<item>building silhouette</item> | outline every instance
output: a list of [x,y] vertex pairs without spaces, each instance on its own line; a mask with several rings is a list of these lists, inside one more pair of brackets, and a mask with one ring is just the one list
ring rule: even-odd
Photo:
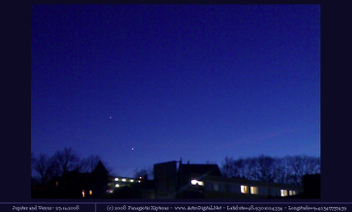
[[251,180],[243,178],[228,178],[222,177],[218,164],[183,164],[182,159],[179,161],[172,161],[154,164],[154,179],[148,179],[146,175],[138,178],[132,178],[117,176],[110,176],[107,170],[101,161],[91,173],[80,173],[76,170],[63,173],[62,177],[53,178],[46,187],[32,189],[32,198],[93,198],[97,199],[102,198],[139,199],[249,199],[253,198],[257,199],[266,198],[320,198],[320,174],[316,175],[308,175],[303,178],[303,186],[291,185]]
[[108,172],[107,170],[100,160],[92,172],[80,173],[77,169],[73,171],[66,171],[59,177],[54,177],[50,180],[46,186],[36,187],[38,186],[32,186],[32,198],[60,198],[64,199],[67,198],[71,199],[86,198],[104,198],[106,195],[106,190],[108,182]]
[[182,160],[179,160],[178,169],[176,167],[177,161],[154,164],[155,182],[155,195],[157,199],[215,199],[250,198],[291,197],[299,194],[303,192],[302,186],[298,186],[250,180],[242,178],[226,178],[222,177],[220,170],[217,164],[182,164]]
[[174,199],[176,198],[176,194],[178,182],[177,169],[177,162],[175,161],[171,161],[169,162],[154,164],[154,170],[155,192],[155,197],[158,199]]
[[[124,190],[126,193],[127,189],[122,187],[134,188],[138,191],[131,195],[124,196],[127,198],[162,199],[224,199],[275,198],[298,197],[298,195],[303,193],[303,187],[299,186],[257,181],[240,178],[226,178],[222,177],[219,167],[215,164],[183,164],[181,159],[180,161],[172,161],[154,164],[154,180],[142,180],[140,184],[135,181],[124,185],[118,184],[123,180],[119,178],[118,181],[111,180],[109,185],[111,194],[118,193]],[[130,181],[131,179],[125,178],[125,181]]]

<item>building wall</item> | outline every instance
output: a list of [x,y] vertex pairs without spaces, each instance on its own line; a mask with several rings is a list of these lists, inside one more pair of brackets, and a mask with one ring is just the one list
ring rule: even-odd
[[154,165],[155,193],[155,198],[160,199],[172,199],[176,198],[181,199],[234,199],[267,198],[292,197],[302,192],[304,188],[290,185],[265,182],[243,179],[245,178],[224,178],[220,176],[208,175],[209,171],[204,169],[205,166],[188,165],[180,166],[177,173],[177,163],[174,161]]
[[204,179],[204,198],[219,198],[217,199],[226,198],[230,199],[235,198],[259,198],[278,197],[291,196],[296,195],[302,192],[302,187],[295,187],[288,185],[284,185],[257,181],[243,180],[244,179],[214,178],[210,177],[210,179]]
[[154,169],[155,191],[155,197],[158,199],[174,199],[176,195],[177,175],[177,166],[176,161],[173,161],[169,162],[156,164],[154,165]]

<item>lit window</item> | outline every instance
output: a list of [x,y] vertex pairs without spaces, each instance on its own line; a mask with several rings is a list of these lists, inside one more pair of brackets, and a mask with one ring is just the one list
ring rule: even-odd
[[92,190],[89,190],[89,195],[92,195]]
[[117,188],[121,186],[118,184],[116,184],[115,187],[117,187]]
[[126,182],[126,179],[122,179],[123,182]]
[[294,190],[290,190],[289,193],[290,196],[295,195],[296,195],[296,191]]
[[195,180],[191,180],[191,184],[194,185],[204,186],[204,182],[202,181]]
[[86,197],[85,196],[85,190],[82,190],[82,198]]
[[56,181],[56,186],[58,186],[58,181]]
[[258,194],[258,187],[255,187],[251,186],[250,189],[251,194]]
[[281,196],[284,197],[288,195],[288,194],[287,190],[285,190],[281,189]]
[[248,192],[248,186],[242,185],[241,186],[241,193],[247,194]]
[[120,179],[118,178],[113,179],[116,181],[117,181]]

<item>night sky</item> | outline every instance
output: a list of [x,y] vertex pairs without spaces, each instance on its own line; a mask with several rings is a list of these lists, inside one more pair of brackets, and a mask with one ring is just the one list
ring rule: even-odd
[[235,158],[265,155],[282,157],[286,155],[301,155],[320,156],[320,6],[313,5],[130,5],[33,5],[31,9],[31,151],[36,154],[44,153],[50,156],[66,147],[72,147],[82,158],[96,153],[120,176],[133,176],[135,169],[150,167],[156,163],[182,159],[186,163],[222,163],[227,155]]

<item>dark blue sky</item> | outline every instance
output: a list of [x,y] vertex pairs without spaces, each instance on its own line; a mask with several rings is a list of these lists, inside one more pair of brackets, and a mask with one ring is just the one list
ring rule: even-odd
[[226,156],[238,157],[257,156],[261,154],[279,156],[305,154],[315,156],[320,156],[320,7],[316,5],[220,5],[179,5],[175,6],[149,5],[142,6],[136,5],[54,5],[33,5],[31,12],[31,147],[34,154],[44,153],[51,155],[65,147],[72,147],[82,158],[96,153],[104,159],[115,173],[124,176],[132,176],[136,168],[150,167],[155,163],[181,159],[195,163],[211,162],[221,164]]

